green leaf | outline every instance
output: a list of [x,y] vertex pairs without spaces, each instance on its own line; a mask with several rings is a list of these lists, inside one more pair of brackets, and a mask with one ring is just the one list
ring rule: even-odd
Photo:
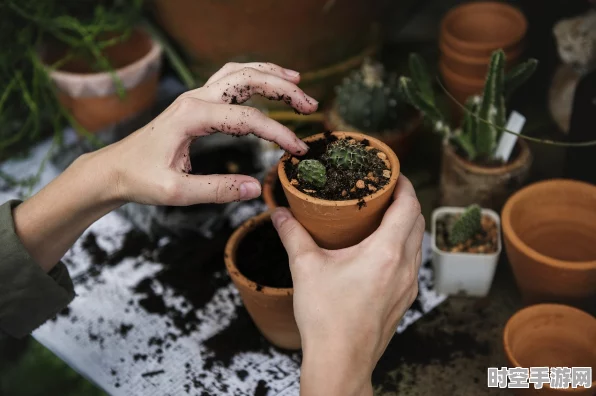
[[476,138],[476,150],[478,155],[485,156],[490,156],[493,150],[496,146],[497,132],[494,123],[498,112],[496,106],[497,85],[499,72],[504,68],[504,52],[500,49],[493,52],[490,63],[484,87],[482,102],[478,115],[479,119],[478,132]]
[[441,122],[445,122],[443,115],[433,102],[429,102],[421,93],[410,78],[401,76],[399,80],[399,91],[404,101],[419,110],[427,119],[433,123]]
[[537,68],[538,64],[537,60],[532,58],[523,63],[519,64],[513,68],[506,74],[504,84],[504,93],[505,97],[509,97],[512,93],[530,78],[533,74]]
[[462,134],[460,134],[453,137],[453,141],[462,149],[463,149],[467,156],[468,160],[473,161],[477,155],[476,150],[469,136]]
[[425,99],[427,101],[434,104],[434,94],[431,81],[430,74],[428,73],[428,69],[422,57],[415,53],[411,53],[409,57],[409,66],[411,77],[420,93]]

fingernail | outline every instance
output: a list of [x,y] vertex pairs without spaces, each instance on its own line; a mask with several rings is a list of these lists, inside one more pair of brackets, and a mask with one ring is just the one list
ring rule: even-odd
[[277,230],[289,217],[289,214],[286,208],[278,208],[271,214],[271,218],[274,226]]
[[301,147],[302,152],[299,154],[304,154],[309,151],[309,147],[306,143],[301,140],[298,140],[300,149]]
[[306,99],[309,104],[313,104],[318,105],[319,102],[310,96],[306,94],[305,95]]
[[291,77],[295,77],[299,76],[300,73],[296,71],[289,69],[284,69],[284,73],[289,76]]
[[261,193],[261,189],[260,185],[254,182],[246,182],[241,184],[239,190],[240,194],[240,198],[244,200],[251,199],[258,197]]

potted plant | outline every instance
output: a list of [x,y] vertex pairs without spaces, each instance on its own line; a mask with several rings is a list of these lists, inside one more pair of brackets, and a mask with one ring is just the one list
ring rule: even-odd
[[296,350],[301,348],[300,334],[293,314],[293,286],[287,253],[270,219],[270,212],[264,212],[246,221],[232,234],[226,245],[224,258],[228,273],[239,292],[244,305],[257,327],[266,339],[276,346],[287,350]]
[[277,168],[280,180],[290,208],[296,218],[312,236],[319,246],[328,249],[339,249],[357,244],[371,234],[380,224],[385,211],[390,204],[400,171],[400,164],[397,156],[386,144],[375,138],[355,132],[328,132],[308,137],[304,141],[310,148],[306,154],[300,157],[295,157],[287,153],[281,158]]
[[486,77],[482,96],[475,95],[468,98],[465,104],[465,116],[460,125],[450,125],[447,118],[436,104],[429,74],[422,58],[415,54],[411,54],[409,65],[412,77],[400,77],[400,89],[406,101],[421,111],[434,130],[444,136],[440,182],[440,206],[466,206],[476,203],[483,207],[496,210],[500,209],[509,195],[523,185],[527,178],[532,159],[528,144],[522,139],[518,139],[511,155],[506,161],[497,156],[497,147],[505,127],[507,114],[506,99],[532,75],[537,65],[537,61],[532,59],[520,64],[505,74],[504,70],[505,56],[503,50],[497,50],[491,55],[490,67]]
[[325,115],[325,125],[328,130],[335,130],[359,132],[364,133],[379,139],[384,142],[403,160],[410,148],[416,131],[420,125],[421,121],[420,113],[414,108],[403,101],[399,94],[398,76],[394,73],[386,73],[382,64],[369,59],[365,60],[360,69],[354,71],[336,87],[336,97]]
[[497,213],[474,204],[466,208],[448,207],[441,207],[432,211],[431,240],[433,255],[433,264],[437,292],[453,295],[461,294],[470,296],[481,297],[486,296],[490,289],[501,250],[500,221]]

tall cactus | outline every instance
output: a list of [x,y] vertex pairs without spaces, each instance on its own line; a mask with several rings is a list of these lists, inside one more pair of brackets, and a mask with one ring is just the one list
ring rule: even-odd
[[465,106],[465,114],[461,126],[455,127],[448,125],[446,118],[436,105],[430,82],[430,78],[423,60],[416,54],[410,54],[409,63],[411,77],[400,77],[400,92],[405,101],[419,110],[424,116],[426,120],[431,122],[435,131],[444,135],[446,140],[459,146],[466,154],[469,160],[486,159],[493,159],[498,142],[506,123],[506,99],[533,74],[537,66],[537,60],[531,59],[513,68],[509,73],[505,74],[505,54],[500,48],[492,53],[483,91],[481,96],[475,95],[467,99]]

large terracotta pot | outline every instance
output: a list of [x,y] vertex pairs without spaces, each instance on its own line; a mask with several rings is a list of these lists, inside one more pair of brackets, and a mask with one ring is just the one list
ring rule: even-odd
[[[106,48],[103,54],[113,67],[125,90],[124,99],[120,98],[113,76],[107,72],[95,72],[89,64],[81,59],[74,59],[62,65],[59,69],[50,71],[50,76],[57,87],[59,100],[81,126],[93,133],[114,125],[150,108],[155,102],[162,59],[162,47],[143,30],[136,29],[128,40]],[[53,46],[46,48],[44,59],[48,64],[52,64],[63,56],[68,49]]]
[[528,23],[523,13],[519,9],[503,2],[481,1],[479,2],[469,2],[453,8],[443,17],[440,27],[440,36],[442,41],[456,52],[465,56],[479,58],[489,58],[492,52],[501,47],[505,53],[516,53],[522,44],[527,32]]
[[545,302],[559,302],[594,309],[596,305],[596,186],[578,181],[554,179],[529,185],[510,197],[502,211],[502,224],[506,251],[518,286],[526,303]]
[[532,155],[526,142],[522,139],[518,139],[516,146],[512,154],[512,161],[503,166],[493,167],[487,167],[479,166],[459,156],[450,144],[444,145],[441,168],[440,181],[440,205],[464,207],[475,203],[482,207],[500,211],[506,200],[526,182],[532,161]]
[[297,350],[301,348],[301,337],[293,314],[293,288],[275,288],[259,285],[246,277],[240,272],[236,264],[236,253],[241,240],[256,227],[265,222],[270,222],[270,212],[264,212],[248,220],[237,229],[230,237],[225,248],[225,262],[227,270],[242,299],[243,303],[255,324],[265,338],[274,345],[284,349]]
[[[195,70],[202,78],[207,78],[227,62],[267,61],[301,72],[303,76],[302,83],[308,85],[322,78],[337,77],[336,69],[341,69],[352,58],[361,54],[371,43],[380,3],[379,0],[364,2],[355,0],[324,2],[316,0],[306,0],[284,5],[274,0],[231,0],[225,1],[203,0],[156,0],[155,5],[155,18],[167,32],[191,57],[196,66]],[[323,93],[305,89],[307,93],[321,101]],[[350,67],[359,67],[360,60]]]
[[[539,367],[565,367],[569,368],[580,367],[596,367],[596,318],[583,311],[565,305],[553,304],[538,304],[523,309],[514,314],[508,321],[504,329],[503,338],[504,349],[509,363],[509,367],[520,367],[528,369]],[[592,381],[586,385],[573,388],[570,383],[568,389],[551,388],[549,383],[544,383],[542,389],[535,389],[531,382],[528,389],[512,389],[513,393],[519,395],[576,396],[593,395],[596,387],[596,378],[592,377]]]
[[[367,139],[371,146],[386,154],[391,166],[391,176],[388,184],[372,194],[365,197],[361,200],[332,201],[315,198],[300,191],[291,185],[284,168],[284,162],[290,158],[289,153],[283,156],[278,165],[278,174],[291,210],[295,217],[311,235],[315,241],[320,247],[328,249],[340,249],[356,245],[374,232],[380,224],[385,211],[391,203],[393,192],[396,186],[400,170],[400,163],[397,156],[386,144],[375,138],[355,132],[332,132],[333,135],[339,138],[352,138],[358,141]],[[317,134],[303,140],[307,143],[325,138],[323,134]]]
[[402,161],[407,157],[416,138],[422,124],[422,115],[418,112],[413,112],[407,116],[409,119],[404,129],[402,130],[379,131],[374,133],[361,131],[358,128],[348,124],[340,115],[334,103],[325,113],[325,118],[324,125],[327,130],[338,130],[343,131],[365,133],[380,140],[389,146]]

